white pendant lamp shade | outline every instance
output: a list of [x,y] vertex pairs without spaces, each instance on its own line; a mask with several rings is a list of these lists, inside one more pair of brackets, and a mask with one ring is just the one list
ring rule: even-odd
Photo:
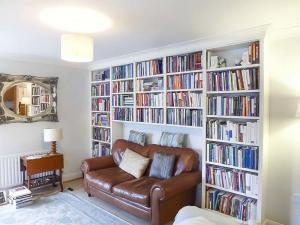
[[85,35],[71,34],[65,34],[61,36],[61,59],[72,62],[89,62],[93,61],[94,51],[94,43],[93,38],[90,37]]

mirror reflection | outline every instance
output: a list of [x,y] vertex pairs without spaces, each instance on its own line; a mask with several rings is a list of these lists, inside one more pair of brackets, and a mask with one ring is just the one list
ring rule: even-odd
[[50,97],[48,89],[45,88],[34,83],[28,82],[23,82],[15,85],[11,87],[4,93],[3,100],[6,107],[16,114],[21,116],[25,116],[32,117],[40,114],[46,111],[50,104]]

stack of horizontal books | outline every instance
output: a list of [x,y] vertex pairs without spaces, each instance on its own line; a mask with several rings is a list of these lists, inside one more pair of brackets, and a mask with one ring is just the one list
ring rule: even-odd
[[9,194],[8,197],[10,204],[12,204],[16,209],[24,207],[32,204],[33,203],[31,191],[27,188],[24,186],[15,188],[9,190]]

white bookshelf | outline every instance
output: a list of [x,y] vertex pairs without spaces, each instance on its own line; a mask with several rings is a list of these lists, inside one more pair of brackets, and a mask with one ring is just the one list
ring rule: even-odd
[[[192,49],[173,51],[158,55],[152,54],[148,56],[140,58],[124,60],[123,65],[133,63],[133,76],[129,78],[125,78],[106,81],[111,83],[111,101],[113,95],[131,94],[135,97],[133,106],[111,106],[110,111],[102,113],[109,113],[112,115],[115,108],[129,108],[133,109],[133,121],[116,120],[111,115],[111,122],[110,129],[112,134],[111,139],[112,142],[119,138],[124,138],[124,130],[127,125],[137,124],[136,126],[143,125],[147,125],[155,127],[160,130],[165,127],[189,129],[200,137],[198,144],[201,148],[202,166],[201,203],[202,207],[206,208],[206,189],[211,188],[221,191],[257,200],[257,222],[261,223],[265,217],[264,212],[265,193],[264,190],[265,160],[267,142],[264,139],[266,132],[266,125],[268,120],[266,106],[265,106],[267,90],[265,90],[263,51],[264,47],[263,36],[262,39],[257,38],[245,39],[242,41],[229,41],[223,44],[218,43],[218,46],[211,46],[207,45],[200,48],[196,46]],[[221,168],[228,170],[234,170],[254,174],[258,176],[258,196],[248,195],[244,193],[226,189],[206,182],[206,166],[211,166]],[[258,147],[259,157],[258,169],[252,169],[219,163],[211,162],[207,160],[207,152],[206,147],[208,143],[214,143],[222,145],[228,145],[244,147]],[[239,122],[254,122],[259,121],[259,143],[249,143],[216,139],[211,138],[206,136],[207,124],[208,120],[217,120]],[[243,95],[259,96],[259,116],[235,116],[213,115],[207,113],[207,98],[213,96],[245,96]],[[207,80],[208,73],[253,69],[254,68],[259,69],[259,88],[247,90],[224,90],[220,91],[208,90],[207,85]],[[202,68],[195,70],[171,72],[167,70],[167,58],[170,56],[182,55],[202,51]],[[167,124],[167,113],[169,109],[196,109],[202,111],[202,122],[203,126],[191,126],[172,124]],[[167,82],[170,77],[195,73],[202,73],[202,88],[190,89],[174,89],[170,90],[167,86]],[[202,93],[202,105],[198,107],[180,106],[167,106],[167,93],[189,93],[193,92]],[[249,43],[256,40],[260,40],[260,59],[259,63],[240,66],[234,66],[236,61],[246,49]],[[136,66],[139,62],[152,60],[154,59],[163,59],[163,73],[140,77],[136,70]],[[164,114],[164,118],[162,123],[144,122],[138,122],[136,113],[138,109],[162,109]],[[156,94],[163,93],[163,105],[159,106],[138,106],[136,101],[139,94]],[[137,90],[137,82],[143,81],[149,79],[163,79],[163,90]],[[128,81],[133,80],[133,92],[123,93],[112,93],[112,83],[116,81]],[[227,66],[220,68],[209,68],[207,65],[207,55],[209,52],[213,55],[218,55],[227,59]],[[118,66],[112,63],[110,69],[111,75],[113,67]]]
[[[106,110],[95,110],[93,101],[97,101],[100,100],[109,102],[110,107],[110,92],[111,92],[110,86],[110,82],[111,75],[110,68],[105,68],[101,69],[92,71],[91,76],[91,87],[90,85],[91,93],[91,130],[92,136],[91,140],[92,156],[94,157],[106,155],[109,155],[112,143],[111,140],[112,133],[111,132],[111,110],[109,106]],[[104,90],[105,94],[95,93],[95,88],[99,86],[100,84],[105,89],[108,85],[108,90]],[[96,117],[106,116],[108,121],[104,124],[102,124],[102,121],[96,121]],[[93,134],[97,131],[102,134],[97,136],[98,138]],[[104,135],[104,141],[103,138],[103,134],[104,130],[108,136]],[[109,93],[105,93],[108,91]]]

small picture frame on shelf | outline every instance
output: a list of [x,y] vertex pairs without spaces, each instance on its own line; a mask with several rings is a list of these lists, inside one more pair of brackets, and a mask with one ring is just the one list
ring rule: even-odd
[[0,191],[0,205],[3,205],[7,203],[6,194],[6,192],[4,191]]

